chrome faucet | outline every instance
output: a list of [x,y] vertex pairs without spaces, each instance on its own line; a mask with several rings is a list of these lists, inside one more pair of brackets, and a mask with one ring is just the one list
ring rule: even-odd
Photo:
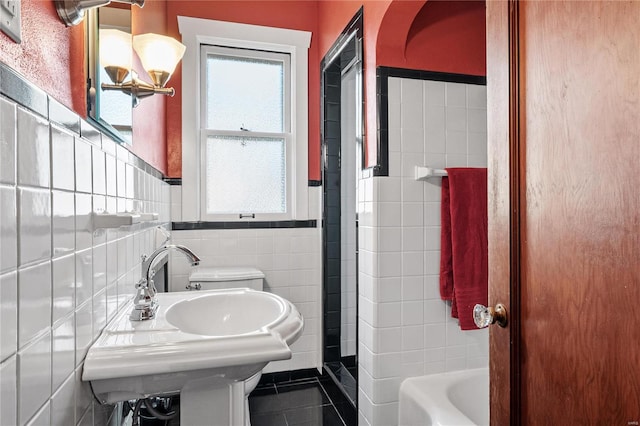
[[134,299],[134,307],[130,315],[130,320],[135,321],[147,320],[154,318],[158,306],[156,298],[157,290],[153,281],[153,272],[152,267],[154,262],[162,252],[173,250],[177,250],[186,256],[190,262],[192,266],[197,266],[201,259],[185,246],[169,244],[159,248],[153,252],[150,256],[143,255],[142,260],[142,277],[136,285],[137,293]]

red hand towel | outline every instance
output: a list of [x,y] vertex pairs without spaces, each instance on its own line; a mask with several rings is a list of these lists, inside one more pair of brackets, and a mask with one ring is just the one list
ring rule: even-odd
[[[486,305],[488,289],[487,283],[488,271],[487,254],[488,250],[487,235],[487,170],[478,168],[447,168],[448,178],[443,178],[442,197],[441,271],[440,285],[442,299],[452,300],[452,316],[457,317],[462,330],[477,329],[473,321],[473,306],[478,303]],[[447,212],[445,204],[449,207]]]
[[440,271],[440,293],[442,300],[453,300],[454,295],[453,282],[452,248],[451,233],[450,195],[449,188],[449,182],[448,177],[442,177],[441,202],[441,248]]

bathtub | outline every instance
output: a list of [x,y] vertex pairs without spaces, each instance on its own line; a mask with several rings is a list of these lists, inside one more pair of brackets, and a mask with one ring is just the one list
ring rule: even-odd
[[489,378],[488,367],[470,370],[430,375],[411,378],[404,380],[399,390],[399,426],[418,426],[427,425],[450,426],[489,425]]

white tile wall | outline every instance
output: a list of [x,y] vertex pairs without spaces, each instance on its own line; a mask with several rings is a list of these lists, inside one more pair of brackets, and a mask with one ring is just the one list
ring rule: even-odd
[[16,195],[16,187],[0,185],[0,271],[4,271],[15,268],[17,265],[17,218]]
[[[201,266],[254,266],[265,273],[265,290],[279,295],[294,303],[304,317],[305,323],[303,335],[291,346],[293,354],[292,359],[269,363],[264,372],[285,371],[319,367],[321,362],[321,311],[322,307],[321,288],[322,283],[321,266],[321,228],[288,228],[282,229],[172,231],[172,243],[182,244],[193,250],[202,259]],[[170,267],[170,291],[183,291],[187,283],[190,266],[181,255],[171,254]]]
[[88,229],[91,212],[106,208],[114,212],[137,207],[142,211],[161,213],[159,225],[170,221],[169,187],[165,183],[136,167],[133,155],[105,137],[101,144],[95,144],[31,112],[0,96],[0,400],[2,425],[105,425],[113,413],[113,407],[96,405],[87,384],[80,381],[85,353],[107,322],[132,296],[142,253],[149,253],[155,246],[154,226],[149,224],[92,233]]
[[362,425],[397,425],[397,405],[399,384],[408,377],[488,365],[488,332],[484,330],[462,332],[451,315],[451,306],[440,299],[439,290],[440,226],[440,181],[434,179],[424,182],[413,180],[414,166],[423,165],[440,168],[457,166],[486,167],[486,86],[396,78],[389,78],[389,176],[363,179],[359,182],[361,197],[359,201],[360,222],[359,355],[359,418]]
[[[42,118],[21,109],[17,110],[17,172],[19,185],[49,188],[50,184],[50,143],[48,122]],[[30,143],[21,143],[26,140]]]
[[17,312],[18,304],[17,273],[13,271],[0,276],[0,361],[4,360],[11,355],[16,353],[17,349],[18,323],[17,320],[18,316]]
[[17,356],[14,355],[0,363],[0,407],[2,407],[2,419],[8,423],[6,424],[17,424]]

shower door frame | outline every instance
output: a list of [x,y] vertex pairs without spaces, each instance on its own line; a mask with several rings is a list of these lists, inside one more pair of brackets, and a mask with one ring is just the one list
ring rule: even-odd
[[[337,224],[338,241],[341,241],[340,216],[340,200],[338,196],[337,219],[336,225],[335,205],[330,215],[328,204],[336,201],[327,192],[332,190],[327,183],[330,176],[335,179],[335,169],[332,177],[328,168],[330,155],[339,162],[341,150],[341,77],[356,66],[356,103],[362,107],[356,109],[356,121],[357,125],[356,138],[356,155],[358,162],[354,171],[359,179],[364,162],[363,138],[364,132],[363,71],[363,9],[361,8],[348,24],[321,62],[321,133],[323,185],[323,364],[324,370],[353,405],[357,408],[357,381],[342,363],[341,350],[341,292],[340,265],[341,251],[339,243],[337,247],[329,241],[334,238]],[[355,363],[356,369],[358,353],[357,308],[358,275],[357,220],[356,216],[356,328]],[[342,185],[338,182],[338,195]],[[338,180],[341,168],[337,167]],[[357,204],[357,197],[352,201]]]

